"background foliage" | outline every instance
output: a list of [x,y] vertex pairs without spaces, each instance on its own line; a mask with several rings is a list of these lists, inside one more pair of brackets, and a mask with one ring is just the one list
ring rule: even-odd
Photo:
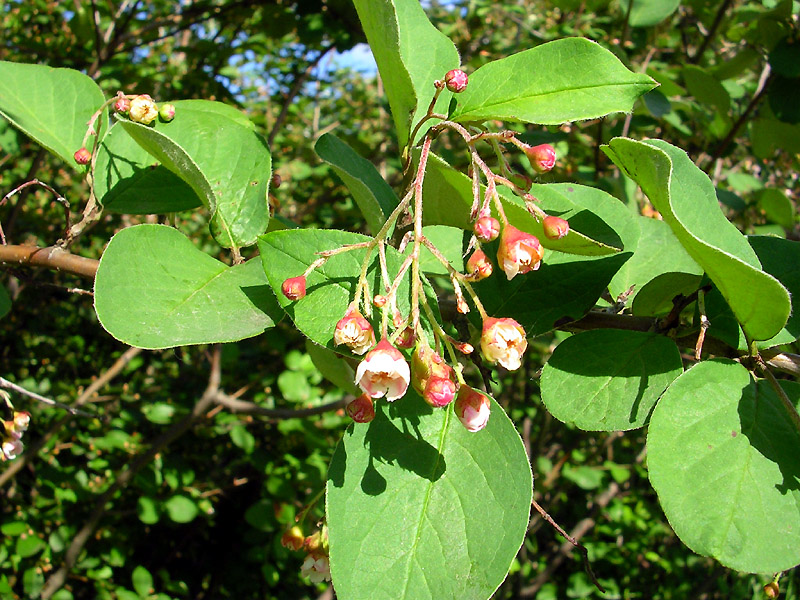
[[[221,385],[263,408],[262,414],[239,414],[229,407],[209,407],[207,417],[177,437],[166,450],[148,457],[147,447],[189,414],[206,389],[212,347],[198,346],[138,352],[107,335],[97,321],[86,281],[73,275],[4,265],[1,283],[13,304],[0,323],[0,368],[5,379],[70,405],[79,399],[97,417],[65,417],[63,412],[15,397],[15,404],[34,413],[25,456],[0,470],[0,598],[38,597],[49,574],[61,564],[65,548],[96,511],[95,502],[105,490],[112,490],[98,533],[88,542],[58,598],[313,598],[332,593],[299,577],[301,558],[279,546],[280,533],[324,485],[333,449],[348,421],[339,410],[293,419],[290,410],[320,406],[343,399],[348,392],[327,382],[291,324],[285,321],[258,337],[222,346]],[[547,41],[577,35],[595,39],[637,73],[645,72],[662,84],[637,103],[633,113],[557,127],[518,127],[528,142],[555,144],[560,165],[543,180],[597,185],[623,201],[614,207],[648,215],[653,209],[598,147],[615,136],[657,137],[685,150],[712,179],[729,219],[743,231],[799,239],[795,198],[800,132],[796,3],[731,1],[609,2],[597,0],[495,2],[476,0],[425,5],[430,19],[456,44],[467,71]],[[0,3],[0,59],[83,70],[110,97],[119,89],[166,98],[221,100],[246,111],[255,130],[269,142],[273,167],[284,183],[271,191],[278,218],[311,228],[369,229],[334,165],[319,160],[311,143],[330,131],[372,162],[396,190],[403,178],[387,98],[374,74],[339,68],[338,54],[365,40],[355,7],[347,0],[290,2],[198,1],[175,8],[175,3],[65,3],[37,1]],[[539,371],[564,333],[536,337],[523,370],[501,376],[496,395],[518,428],[534,465],[535,497],[559,523],[583,542],[608,598],[759,598],[766,577],[739,574],[690,552],[674,535],[648,483],[642,433],[589,433],[555,422],[541,402]],[[578,555],[536,516],[519,554],[496,598],[576,598],[600,596],[583,571]],[[0,120],[0,187],[4,194],[33,176],[51,184],[79,210],[88,190],[68,166]],[[49,246],[63,235],[63,211],[46,192],[32,188],[14,196],[0,210],[4,230],[9,241]],[[125,226],[158,222],[157,217],[108,212],[73,251],[97,259],[113,234]],[[229,256],[195,212],[178,212],[170,217],[203,251],[225,262]],[[131,480],[115,488],[121,467],[147,456],[146,466]],[[793,571],[780,583],[788,598],[797,598],[799,581]],[[628,288],[620,275],[608,285],[614,297]],[[444,157],[455,166],[467,158],[445,148]],[[160,345],[121,337],[125,341],[153,348]],[[713,334],[717,323],[708,299]]]

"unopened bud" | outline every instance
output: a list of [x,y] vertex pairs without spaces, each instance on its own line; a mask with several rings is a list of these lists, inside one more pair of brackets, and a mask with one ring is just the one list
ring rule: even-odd
[[162,105],[159,109],[158,113],[161,120],[165,122],[169,122],[173,120],[175,116],[175,109],[174,105],[168,103]]
[[396,347],[401,348],[407,349],[413,347],[416,341],[416,336],[413,329],[410,327],[406,327],[399,336],[396,341]]
[[293,526],[285,532],[281,538],[281,545],[286,548],[295,551],[301,550],[304,546],[305,542],[305,537],[299,526]]
[[555,240],[561,239],[567,235],[569,231],[569,225],[567,221],[559,217],[551,216],[546,216],[543,221],[543,226],[545,235],[548,239]]
[[282,182],[282,179],[279,173],[273,173],[271,181],[271,187],[275,189],[279,188]]
[[381,295],[375,295],[373,298],[373,305],[377,308],[381,308],[385,305],[387,300],[385,296]]
[[283,293],[286,298],[292,301],[296,301],[306,296],[306,281],[305,277],[301,275],[296,277],[288,278],[284,281],[281,287]]
[[780,593],[780,589],[778,583],[773,581],[766,584],[763,588],[764,593],[767,598],[773,599],[778,597]]
[[551,144],[541,144],[536,146],[525,146],[523,149],[533,169],[538,173],[544,173],[549,171],[555,166],[556,156],[555,150]]
[[468,77],[466,73],[459,69],[453,69],[445,75],[444,81],[448,90],[454,93],[459,93],[466,89],[468,82]]
[[474,347],[468,343],[464,342],[455,344],[455,348],[462,353],[466,355],[470,354],[474,351]]
[[129,112],[131,105],[130,99],[129,99],[123,95],[119,95],[116,100],[114,104],[114,109],[117,113],[126,114]]
[[78,164],[82,165],[86,165],[90,162],[92,157],[91,153],[84,146],[74,153],[74,159]]
[[454,400],[456,392],[456,385],[450,378],[437,377],[433,376],[428,379],[423,395],[424,400],[430,405],[434,407],[443,407]]
[[370,423],[374,418],[375,415],[373,399],[366,393],[361,395],[349,403],[346,407],[347,414],[357,423]]
[[480,242],[487,243],[492,241],[497,238],[500,232],[500,224],[498,220],[489,216],[481,216],[476,221],[474,225],[474,232],[477,238]]

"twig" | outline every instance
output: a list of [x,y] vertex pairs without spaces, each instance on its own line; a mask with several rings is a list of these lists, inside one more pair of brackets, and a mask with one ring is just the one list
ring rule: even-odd
[[51,598],[63,585],[69,572],[75,564],[81,552],[98,526],[100,521],[107,511],[106,504],[123,488],[132,480],[134,476],[168,445],[187,431],[206,411],[214,402],[219,390],[221,375],[221,346],[216,344],[212,356],[211,370],[207,387],[203,395],[186,417],[173,425],[164,433],[153,441],[147,451],[140,455],[131,463],[117,472],[114,482],[98,499],[88,520],[77,533],[65,553],[62,565],[48,578],[40,596],[45,600]]
[[[588,557],[588,550],[574,537],[566,533],[536,501],[535,499],[532,499],[532,505],[539,512],[543,519],[558,531],[570,544],[581,552],[585,569],[592,582],[601,592],[605,593],[605,589],[597,579],[591,567]],[[612,484],[609,489],[614,488],[617,484]],[[615,494],[618,489],[616,487]]]
[[[52,193],[55,197],[55,201],[61,204],[65,207],[65,214],[66,226],[65,230],[67,233],[71,229],[70,208],[69,202],[50,185],[35,178],[20,185],[5,195],[0,200],[1,207],[9,198],[28,187],[36,185],[43,187]],[[0,243],[6,246],[6,239],[1,225],[0,228]]]
[[725,14],[732,3],[732,0],[725,0],[720,6],[716,14],[713,22],[710,28],[706,34],[700,47],[690,59],[689,62],[693,64],[698,63],[707,49],[722,21]]
[[800,432],[800,415],[795,406],[761,357],[759,356],[757,360],[758,371],[760,371],[768,381],[788,413],[789,417],[797,432]]
[[0,388],[4,388],[36,400],[42,403],[62,409],[73,415],[78,415],[93,418],[97,415],[82,411],[73,407],[43,396],[28,390],[1,377],[0,378]]
[[76,274],[86,277],[94,278],[99,262],[95,259],[86,258],[69,252],[57,246],[43,247],[24,245],[0,245],[0,264],[6,264],[40,266]]
[[[0,475],[0,487],[15,476],[24,466],[34,460],[38,453],[52,437],[60,431],[72,418],[72,414],[67,414],[57,421],[42,437],[26,445],[26,451],[17,459],[11,462]],[[128,348],[112,366],[101,375],[78,397],[73,406],[77,407],[89,402],[96,393],[123,370],[133,358],[143,351],[139,348]]]
[[710,326],[710,322],[706,314],[704,299],[704,292],[702,289],[698,291],[697,299],[698,305],[698,309],[700,316],[700,329],[695,347],[695,354],[694,356],[696,361],[700,361],[704,342],[707,330]]
[[226,408],[235,413],[244,414],[249,414],[262,416],[277,420],[283,420],[293,418],[299,418],[321,414],[341,409],[345,407],[352,398],[346,398],[322,405],[314,407],[302,409],[269,409],[250,402],[237,399],[229,395],[222,393],[217,393],[214,399],[215,403]]

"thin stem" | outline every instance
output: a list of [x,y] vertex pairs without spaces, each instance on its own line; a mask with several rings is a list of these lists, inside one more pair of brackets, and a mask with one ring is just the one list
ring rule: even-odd
[[[70,211],[70,206],[68,201],[50,185],[35,178],[20,185],[9,192],[0,199],[0,206],[6,203],[9,198],[28,187],[37,185],[45,188],[55,196],[55,201],[63,205],[65,210],[66,231],[69,232],[71,226]],[[5,236],[1,224],[0,226],[0,242],[3,246],[7,244]]]
[[762,358],[758,355],[757,362],[758,370],[763,374],[773,389],[788,413],[791,421],[797,432],[800,433],[800,415],[792,402]]
[[419,326],[419,301],[421,282],[419,265],[420,247],[423,236],[422,229],[423,203],[423,182],[432,140],[431,136],[426,136],[420,154],[419,164],[414,184],[414,243],[411,255],[412,259],[412,278],[411,283],[412,293],[411,306],[412,328],[416,331]]
[[41,403],[56,407],[66,411],[72,415],[78,415],[91,418],[95,418],[97,415],[80,410],[73,407],[51,399],[40,395],[34,392],[25,389],[9,381],[4,378],[0,377],[0,388],[7,389],[36,400]]

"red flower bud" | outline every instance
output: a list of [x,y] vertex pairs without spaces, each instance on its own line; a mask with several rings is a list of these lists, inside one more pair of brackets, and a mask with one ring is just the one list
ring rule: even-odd
[[459,69],[453,69],[445,74],[444,81],[448,90],[454,93],[459,93],[466,89],[468,82],[468,78],[467,74]]
[[433,376],[428,379],[423,395],[423,399],[430,405],[434,407],[443,407],[454,400],[456,392],[456,385],[451,379],[447,378]]
[[526,145],[523,149],[533,169],[538,173],[543,173],[549,171],[554,167],[556,159],[555,149],[549,144],[541,144],[533,147]]
[[78,164],[83,165],[89,164],[91,160],[92,156],[90,152],[84,147],[82,147],[74,153],[74,159]]
[[295,301],[301,299],[306,295],[306,279],[303,275],[295,277],[289,278],[284,281],[281,288],[283,293],[288,300]]
[[451,379],[452,368],[446,364],[439,354],[432,349],[426,342],[420,341],[412,355],[411,364],[411,379],[413,387],[423,398],[429,378],[436,377],[447,379]]
[[347,414],[357,423],[366,423],[371,422],[374,418],[375,414],[373,401],[367,393],[361,395],[349,403],[346,407]]
[[498,220],[489,216],[481,216],[476,221],[474,225],[474,232],[477,238],[480,242],[487,243],[496,239],[500,232],[500,224]]
[[119,95],[114,104],[114,110],[119,113],[126,114],[130,111],[131,103],[129,99],[123,95]]
[[468,386],[462,385],[459,391],[454,407],[454,411],[459,420],[469,432],[476,432],[484,428],[488,422],[490,414],[490,402],[487,396]]
[[545,235],[548,239],[555,240],[561,239],[567,235],[569,231],[569,225],[567,221],[559,217],[551,216],[546,216],[543,221],[543,226]]
[[373,305],[378,308],[382,308],[386,303],[387,300],[385,296],[376,294],[373,298]]

